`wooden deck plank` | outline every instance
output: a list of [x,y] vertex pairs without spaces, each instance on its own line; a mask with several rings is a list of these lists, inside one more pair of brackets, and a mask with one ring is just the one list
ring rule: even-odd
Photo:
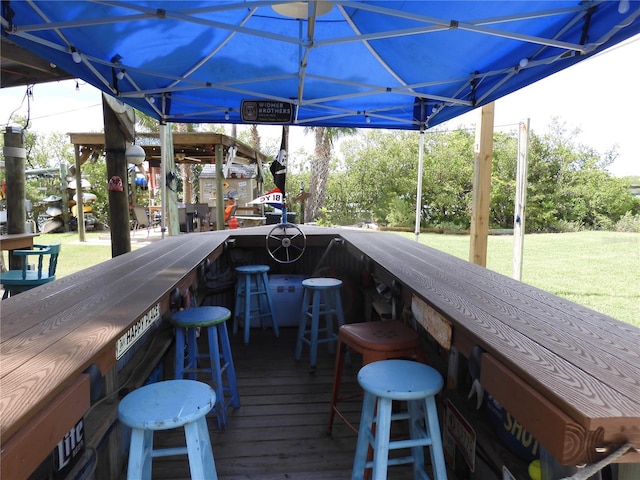
[[[307,480],[337,478],[343,479],[350,478],[357,435],[336,418],[332,435],[326,435],[333,378],[334,356],[327,353],[325,346],[319,348],[318,363],[315,376],[308,373],[308,349],[304,349],[302,359],[298,362],[293,359],[296,329],[283,327],[280,338],[275,338],[270,331],[252,330],[250,344],[244,347],[241,334],[232,337],[232,348],[240,396],[241,408],[228,410],[227,429],[219,432],[214,418],[209,417],[208,421],[218,477],[222,480],[253,479],[257,480],[286,479]],[[153,480],[173,480],[188,477],[188,466],[185,456],[153,460]],[[184,436],[179,429],[155,433],[155,445],[159,448],[184,444]],[[342,386],[345,391],[361,391],[355,378],[362,359],[353,354],[351,366],[346,368]],[[389,478],[396,480],[414,479],[410,465],[391,468]],[[353,416],[356,424],[360,414],[361,400],[346,403],[346,411]],[[259,361],[269,356],[269,363]]]

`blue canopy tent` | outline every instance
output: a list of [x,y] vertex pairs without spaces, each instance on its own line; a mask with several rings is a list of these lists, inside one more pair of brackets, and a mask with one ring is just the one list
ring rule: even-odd
[[[640,0],[461,1],[251,1],[61,1],[2,1],[2,31],[6,38],[82,80],[165,123],[281,123],[294,125],[425,130],[497,99],[589,57],[640,33]],[[258,101],[264,115],[252,116]],[[242,110],[245,100],[254,110]]]
[[241,106],[244,99],[292,103],[293,115],[287,123],[306,126],[359,127],[411,129],[426,129],[490,102],[597,53],[640,32],[640,1],[339,1],[284,2],[280,1],[32,1],[2,2],[2,31],[14,42],[81,79],[164,122],[241,123]]

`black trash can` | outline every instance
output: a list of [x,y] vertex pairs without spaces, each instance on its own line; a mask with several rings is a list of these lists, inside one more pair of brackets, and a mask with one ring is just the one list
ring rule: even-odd
[[[266,221],[266,225],[273,225],[281,223],[282,215],[281,213],[267,212],[265,213]],[[287,212],[287,223],[296,223],[297,212]]]

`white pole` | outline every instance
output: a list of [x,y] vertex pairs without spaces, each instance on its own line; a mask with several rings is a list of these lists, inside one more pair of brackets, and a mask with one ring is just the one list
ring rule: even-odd
[[160,124],[161,159],[161,173],[160,177],[161,189],[161,238],[164,238],[166,230],[167,188],[166,182],[167,166],[167,156],[165,152],[167,151],[167,127],[166,123],[162,122]]
[[416,206],[415,221],[415,227],[414,232],[415,236],[415,240],[419,242],[420,229],[421,209],[422,178],[423,176],[424,138],[424,129],[422,126],[420,130],[419,155],[418,173],[417,184]]
[[516,176],[516,190],[514,220],[514,237],[513,260],[513,266],[512,277],[517,280],[521,280],[522,274],[522,267],[523,247],[525,231],[525,214],[527,183],[527,168],[530,120],[528,118],[525,123],[521,121],[519,125],[518,146],[517,171]]

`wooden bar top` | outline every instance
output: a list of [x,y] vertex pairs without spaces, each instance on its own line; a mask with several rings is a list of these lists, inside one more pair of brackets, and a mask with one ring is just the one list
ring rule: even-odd
[[17,234],[6,234],[0,235],[0,250],[29,249],[33,247],[33,239],[39,235],[38,233],[21,233]]
[[[628,441],[636,449],[640,448],[640,329],[489,270],[393,234],[345,231],[340,235],[358,251],[372,259],[452,323],[454,345],[461,337],[467,347],[477,345],[491,356],[482,364],[514,375],[513,388],[518,384],[532,394],[540,394],[536,405],[550,409],[557,409],[558,419],[563,414],[574,422],[567,431],[563,452],[551,453],[570,464],[589,463],[598,457],[595,448],[621,445]],[[543,436],[544,420],[525,410],[531,405],[498,398],[499,394],[516,398],[517,391],[512,390],[495,394],[498,401],[519,411],[510,411],[535,436],[536,430]],[[640,463],[638,451],[627,454],[625,461]],[[510,379],[506,377],[495,381],[497,385]]]
[[63,391],[76,380],[78,376],[92,364],[97,364],[104,373],[116,363],[115,346],[118,339],[154,305],[159,304],[163,313],[168,307],[168,294],[183,282],[207,258],[222,246],[228,236],[223,232],[208,232],[203,234],[171,237],[82,271],[2,301],[0,332],[0,412],[0,436],[4,442],[17,432],[46,405],[49,400]]

